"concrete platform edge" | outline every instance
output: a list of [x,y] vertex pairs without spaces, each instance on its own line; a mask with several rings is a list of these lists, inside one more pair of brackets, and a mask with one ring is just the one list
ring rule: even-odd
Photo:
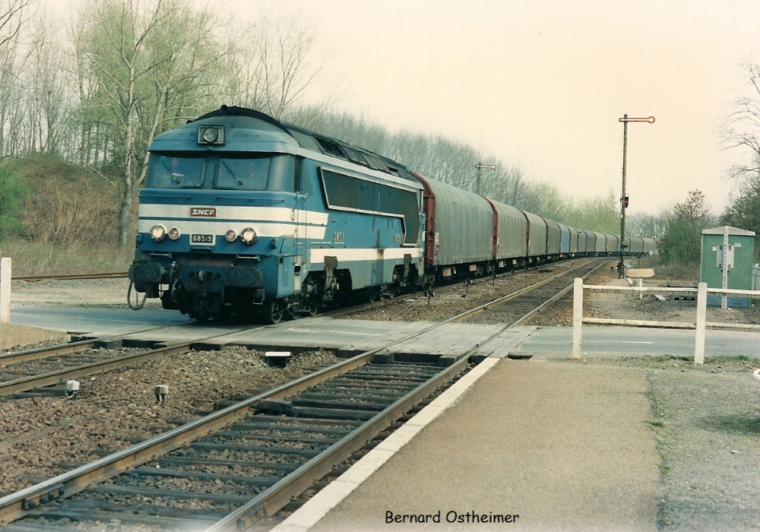
[[422,410],[404,425],[366,455],[341,476],[321,491],[270,532],[303,532],[310,529],[383,465],[426,426],[459,400],[472,385],[499,362],[499,358],[487,358]]

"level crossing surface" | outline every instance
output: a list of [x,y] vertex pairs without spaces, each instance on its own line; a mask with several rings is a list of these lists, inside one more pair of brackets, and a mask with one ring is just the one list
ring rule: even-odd
[[[159,310],[135,312],[127,309],[68,308],[39,306],[13,309],[11,323],[94,336],[109,336],[125,334],[148,327],[180,325],[184,327],[164,330],[159,329],[133,334],[134,338],[166,342],[199,338],[240,329],[239,325],[201,324],[175,313]],[[408,322],[330,319],[318,316],[237,333],[233,339],[227,337],[220,341],[255,347],[283,349],[294,347],[305,349],[318,348],[342,350],[347,355],[375,348],[384,343],[407,333],[421,330],[431,324],[427,322]],[[583,326],[582,356],[605,355],[609,354],[693,356],[695,331],[690,330],[656,329],[609,326]],[[572,327],[514,327],[500,335],[501,342],[493,343],[484,355],[549,358],[569,358],[572,344]],[[751,332],[709,329],[707,333],[705,356],[746,356],[760,359],[760,332]],[[480,334],[485,338],[496,326],[456,323],[449,328],[450,338],[462,338]],[[423,350],[431,346],[410,341],[407,345],[410,349]],[[441,353],[449,350],[445,335],[441,337]]]

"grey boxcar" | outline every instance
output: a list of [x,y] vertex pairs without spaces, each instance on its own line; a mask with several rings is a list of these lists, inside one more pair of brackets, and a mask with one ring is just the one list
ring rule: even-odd
[[543,218],[537,215],[525,211],[521,211],[528,220],[528,257],[545,256],[547,251],[547,225]]

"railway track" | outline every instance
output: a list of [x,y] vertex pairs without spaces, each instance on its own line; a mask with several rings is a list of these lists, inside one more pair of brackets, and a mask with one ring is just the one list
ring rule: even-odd
[[[134,345],[120,337],[92,339],[0,355],[0,396],[11,396],[21,398],[33,395],[64,395],[64,388],[49,388],[70,380],[106,372],[149,360],[183,353],[192,349],[194,344],[199,343],[197,339],[165,345],[157,345],[153,348],[129,348]],[[245,327],[204,338],[203,341],[222,338],[245,330],[251,330],[262,326]],[[145,332],[156,329],[164,330],[170,327],[154,327],[135,332]],[[97,349],[101,347],[109,348],[104,350]]]
[[[413,337],[435,336],[442,322],[262,394],[237,402],[206,416],[88,464],[61,464],[73,470],[12,494],[0,498],[0,520],[10,532],[37,531],[75,527],[79,529],[98,529],[105,523],[159,530],[204,529],[218,531],[248,526],[264,515],[272,515],[392,425],[395,421],[468,368],[469,355],[520,319],[507,323],[489,338],[472,338],[472,348],[464,351],[459,359],[446,368],[435,364],[373,363],[373,356]],[[525,289],[491,302],[488,310],[478,307],[446,321],[463,320],[499,307],[500,303],[517,300],[531,290]],[[546,288],[561,278],[572,278],[567,273],[539,282],[533,289]]]
[[[583,276],[607,263],[609,259],[592,258],[590,259],[577,259],[573,262],[551,264],[551,269],[538,270],[540,279],[536,280],[521,279],[510,274],[503,274],[493,278],[481,278],[471,281],[465,295],[469,292],[470,287],[474,288],[480,285],[493,286],[495,292],[505,292],[504,282],[508,286],[514,282],[523,288],[512,289],[506,295],[493,299],[490,293],[487,302],[462,312],[458,320],[462,321],[486,323],[513,323],[518,318],[522,318],[519,323],[523,323],[531,316],[525,315],[535,307],[537,312],[546,307],[537,308],[544,302],[540,299],[548,299],[561,290],[566,290],[550,301],[546,301],[547,305],[559,298],[572,286],[572,277]],[[414,316],[418,319],[435,320],[440,312],[430,314],[423,309],[430,309],[430,298],[416,297],[403,297],[388,299],[372,303],[358,305],[345,309],[338,309],[322,315],[335,318],[355,315],[367,312],[371,313],[379,309],[385,309],[387,314],[395,321],[415,321]],[[439,305],[444,305],[443,300],[447,298],[456,301],[462,295],[462,282],[436,288],[435,295]],[[461,303],[469,303],[469,299],[462,299]],[[489,314],[488,319],[481,314]],[[555,271],[558,273],[546,275]],[[508,306],[501,305],[510,302]]]
[[29,283],[51,280],[81,280],[104,279],[127,278],[129,273],[125,272],[114,272],[112,273],[78,274],[68,275],[50,275],[28,276],[13,277],[11,281],[24,281]]
[[581,263],[575,267],[559,273],[523,289],[514,292],[465,313],[458,320],[473,323],[509,323],[513,326],[522,324],[570,291],[575,277],[585,277],[598,270],[607,263],[609,259],[592,259]]
[[[281,387],[233,405],[127,449],[0,499],[0,523],[25,518],[5,529],[19,531],[61,525],[61,520],[84,522],[95,520],[166,529],[187,529],[189,517],[194,526],[211,525],[213,530],[233,529],[263,514],[271,515],[386,428],[398,418],[468,366],[467,356],[447,368],[429,364],[370,364],[374,350],[352,358]],[[189,482],[191,491],[178,489]]]

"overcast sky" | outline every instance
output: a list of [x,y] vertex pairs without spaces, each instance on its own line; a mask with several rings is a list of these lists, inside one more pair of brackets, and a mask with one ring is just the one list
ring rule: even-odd
[[578,199],[620,190],[623,130],[619,117],[657,117],[654,124],[629,124],[627,171],[631,214],[640,211],[655,213],[685,199],[689,189],[701,188],[716,214],[724,208],[729,182],[722,178],[736,153],[721,149],[717,126],[741,92],[745,78],[739,64],[750,57],[760,61],[760,0],[366,0],[228,0],[241,18],[254,17],[258,8],[299,13],[316,24],[321,46],[332,54],[323,80],[344,84],[346,91],[340,108],[361,115],[393,130],[406,129],[463,140],[505,162],[520,167],[528,178],[555,183],[561,191]]

